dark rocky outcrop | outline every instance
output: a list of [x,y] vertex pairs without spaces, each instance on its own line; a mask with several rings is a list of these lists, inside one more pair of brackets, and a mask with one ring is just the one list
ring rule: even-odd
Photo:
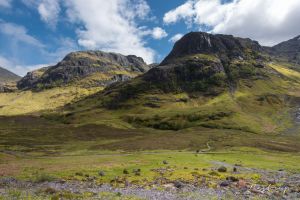
[[71,82],[75,80],[79,80],[86,77],[96,73],[101,73],[107,77],[100,80],[98,84],[102,86],[106,86],[117,81],[122,81],[127,80],[132,77],[122,74],[122,72],[126,72],[138,74],[141,73],[146,72],[149,68],[142,58],[133,55],[125,56],[120,54],[112,53],[107,53],[100,51],[84,51],[80,52],[76,52],[68,54],[63,60],[56,65],[36,71],[28,73],[22,80],[18,82],[18,89],[28,89],[49,88],[66,84]]
[[227,62],[231,59],[236,58],[240,58],[244,59],[248,57],[250,53],[261,51],[262,49],[258,42],[249,39],[237,38],[230,35],[223,35],[219,34],[215,35],[203,32],[192,32],[185,35],[185,36],[175,43],[174,47],[169,55],[162,61],[161,65],[165,65],[173,62],[174,59],[188,55],[199,54],[210,54],[217,55],[223,62]]
[[19,82],[18,80],[17,87],[20,89],[28,89],[36,87],[38,83],[43,75],[47,70],[50,67],[43,67],[45,68],[38,69],[27,73],[27,75],[23,77]]
[[120,84],[108,87],[103,94],[109,96],[108,100],[103,104],[110,108],[117,108],[125,101],[146,92],[153,92],[176,93],[185,92],[193,96],[215,96],[227,91],[234,93],[238,80],[243,79],[251,80],[265,78],[267,77],[265,66],[265,58],[261,55],[263,48],[255,41],[248,39],[237,38],[230,35],[216,35],[200,32],[191,32],[178,41],[169,55],[164,59],[160,65],[151,69],[146,73],[136,79],[124,84]]

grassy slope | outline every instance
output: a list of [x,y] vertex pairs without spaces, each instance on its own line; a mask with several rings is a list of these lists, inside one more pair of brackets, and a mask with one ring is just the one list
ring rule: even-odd
[[[103,90],[103,86],[99,83],[111,80],[113,76],[118,74],[126,75],[132,77],[138,76],[140,73],[125,71],[127,70],[112,70],[106,73],[94,73],[91,75],[83,78],[79,80],[75,80],[72,82],[66,85],[51,88],[38,91],[18,91],[11,93],[0,93],[0,116],[24,115],[25,114],[37,114],[41,112],[52,112],[65,105],[74,102]],[[41,76],[44,72],[45,68],[37,70],[33,72]]]
[[54,110],[66,104],[92,94],[99,91],[103,89],[102,87],[87,89],[71,86],[63,87],[63,88],[59,87],[47,90],[44,90],[40,92],[24,91],[19,91],[11,93],[0,93],[0,115],[4,116],[19,115],[37,113],[43,111],[48,111]]
[[[300,143],[299,136],[282,136],[260,135],[231,130],[221,130],[201,128],[187,129],[180,131],[162,131],[146,129],[131,130],[117,129],[104,126],[91,125],[78,127],[71,125],[48,121],[37,117],[21,116],[17,117],[0,117],[0,176],[13,176],[30,180],[37,181],[43,176],[70,179],[85,179],[85,176],[75,176],[76,172],[93,176],[100,170],[104,170],[107,174],[103,179],[99,178],[99,182],[108,182],[116,176],[121,176],[124,168],[130,171],[129,179],[139,181],[143,178],[150,180],[158,175],[150,169],[164,167],[162,161],[167,160],[171,166],[176,166],[175,172],[168,178],[173,179],[181,178],[190,179],[195,168],[200,169],[204,168],[217,167],[216,162],[226,162],[231,164],[240,163],[244,166],[276,170],[282,168],[293,171],[299,170],[297,163],[300,159],[298,152]],[[141,168],[143,176],[135,176],[130,172],[135,168]],[[209,154],[194,155],[195,150],[206,150]],[[209,171],[199,171],[200,174],[208,175]],[[252,174],[241,174],[241,176],[252,176]],[[210,151],[207,146],[210,145]]]
[[268,69],[272,75],[268,79],[249,80],[243,79],[239,81],[238,86],[234,94],[227,92],[213,98],[209,97],[204,97],[190,98],[188,93],[169,94],[155,93],[146,93],[126,102],[127,108],[115,110],[109,110],[99,107],[103,97],[94,97],[88,98],[73,105],[70,109],[71,113],[65,120],[71,123],[84,125],[92,123],[109,125],[114,127],[125,128],[130,128],[149,127],[159,129],[178,130],[191,127],[196,127],[200,126],[209,128],[239,130],[246,132],[257,133],[277,134],[290,127],[295,123],[291,112],[296,109],[298,100],[300,93],[300,82],[298,78],[300,73],[288,68],[283,64],[278,64],[270,63]]

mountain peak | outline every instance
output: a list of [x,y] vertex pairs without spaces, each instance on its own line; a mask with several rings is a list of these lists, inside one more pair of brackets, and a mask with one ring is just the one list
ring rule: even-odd
[[3,69],[0,65],[0,83],[3,82],[1,83],[8,82],[14,82],[20,79],[21,78],[17,75],[4,68]]
[[101,51],[79,51],[67,54],[64,59],[56,65],[36,71],[28,73],[22,80],[18,82],[18,89],[39,89],[55,87],[71,83],[77,80],[92,79],[87,81],[89,86],[87,87],[98,86],[104,87],[119,80],[126,80],[135,76],[148,70],[149,68],[142,58],[132,55],[125,56],[117,53],[108,53]]
[[299,65],[300,61],[300,35],[296,37],[294,37],[294,38],[280,43],[271,48],[271,54],[277,57],[278,58],[283,59],[289,62],[298,63]]
[[248,39],[233,37],[232,35],[228,35],[216,34],[216,35],[203,32],[190,32],[183,37],[175,43],[174,47],[170,54],[165,58],[161,65],[169,64],[174,58],[182,57],[187,55],[198,54],[211,54],[218,55],[221,60],[228,60],[228,58],[239,57],[245,57],[245,49],[251,49],[257,51],[261,50],[261,47],[258,42]]

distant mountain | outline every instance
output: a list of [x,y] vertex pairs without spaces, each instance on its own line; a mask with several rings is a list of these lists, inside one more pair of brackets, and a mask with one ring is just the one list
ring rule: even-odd
[[0,92],[10,92],[15,90],[16,88],[16,81],[20,80],[22,78],[17,75],[1,67],[0,68]]
[[80,52],[74,52],[69,54],[60,62],[57,65],[30,72],[23,78],[19,81],[17,85],[19,89],[43,89],[72,84],[80,85],[82,87],[93,87],[97,86],[101,87],[105,87],[115,82],[128,80],[142,73],[146,72],[149,68],[142,58],[132,55],[126,56],[115,53],[108,53],[100,51],[82,51]]
[[278,44],[271,48],[271,54],[285,60],[289,62],[294,62],[292,63],[300,64],[300,36],[298,36],[294,38],[284,42]]
[[1,67],[0,68],[0,83],[13,82],[17,81],[22,77],[20,77],[17,75]]
[[85,115],[85,121],[93,122],[96,118],[98,123],[107,116],[114,116],[114,123],[119,124],[127,123],[132,126],[141,127],[147,127],[165,130],[178,130],[197,126],[215,129],[229,129],[243,133],[266,133],[297,132],[300,128],[293,128],[297,115],[298,108],[300,104],[300,73],[289,67],[293,64],[285,60],[279,59],[273,51],[283,51],[284,47],[264,48],[258,42],[248,39],[240,38],[229,35],[216,35],[200,32],[193,32],[186,35],[176,42],[170,54],[164,59],[160,65],[137,77],[124,83],[119,83],[108,86],[105,90],[91,96],[66,107],[72,113],[68,119],[70,123],[79,123]]

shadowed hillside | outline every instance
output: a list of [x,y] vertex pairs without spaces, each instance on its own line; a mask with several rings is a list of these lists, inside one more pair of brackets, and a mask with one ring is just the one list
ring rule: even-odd
[[176,43],[172,51],[160,65],[150,70],[141,76],[125,83],[118,83],[106,88],[104,91],[91,96],[73,105],[67,107],[69,114],[65,119],[70,123],[85,123],[91,120],[95,123],[104,123],[108,114],[115,120],[110,122],[116,125],[135,127],[147,127],[165,130],[178,130],[193,127],[203,127],[217,129],[229,129],[255,133],[278,134],[294,126],[296,117],[293,113],[298,108],[300,91],[299,72],[293,70],[287,62],[277,60],[256,42],[249,39],[244,39],[226,35],[215,35],[199,32],[193,32],[188,34]]

